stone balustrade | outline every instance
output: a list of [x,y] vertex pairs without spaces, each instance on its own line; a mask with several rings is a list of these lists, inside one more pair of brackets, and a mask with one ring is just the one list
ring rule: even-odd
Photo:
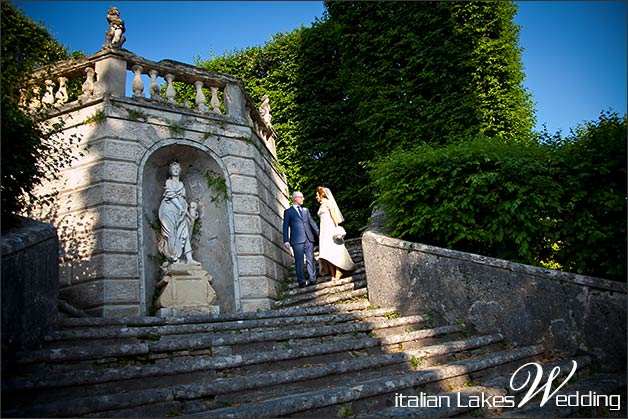
[[[28,106],[32,109],[38,109],[45,105],[57,107],[72,107],[95,100],[101,100],[104,96],[117,97],[126,97],[168,106],[182,106],[203,114],[226,118],[231,122],[250,126],[274,155],[276,134],[269,122],[263,118],[253,100],[244,90],[241,80],[226,74],[207,71],[191,65],[170,60],[153,62],[123,49],[104,48],[95,54],[81,59],[64,61],[51,66],[40,69],[33,73],[34,86],[32,95],[28,95]],[[184,98],[178,98],[174,82],[191,85],[196,93],[192,103]],[[73,82],[77,84],[76,80],[82,80],[80,93],[68,94],[68,86]],[[127,73],[131,76],[131,95],[127,97],[126,90]],[[165,92],[161,92],[164,82],[160,82],[159,77],[165,81]]]

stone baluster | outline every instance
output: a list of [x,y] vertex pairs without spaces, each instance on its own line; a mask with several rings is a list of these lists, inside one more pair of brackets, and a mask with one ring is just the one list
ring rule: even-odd
[[160,88],[157,82],[158,71],[156,70],[149,70],[149,75],[151,79],[149,88],[149,92],[151,97],[151,99],[159,101],[161,100],[160,93]]
[[49,105],[53,105],[55,100],[54,95],[54,89],[55,85],[53,81],[49,79],[45,80],[46,90],[42,99],[42,104]]
[[134,76],[132,84],[133,96],[138,97],[144,98],[144,84],[141,78],[143,67],[140,65],[135,65],[131,68],[134,73]]
[[86,79],[82,86],[82,90],[81,99],[88,99],[92,97],[94,93],[95,75],[95,70],[89,67],[85,69],[86,75]]
[[165,77],[164,77],[167,83],[166,91],[166,95],[167,101],[171,103],[175,103],[176,92],[172,84],[175,78],[175,76],[171,74],[166,74]]
[[211,86],[213,87],[210,87],[211,91],[211,98],[210,103],[212,107],[212,110],[214,113],[221,114],[220,105],[220,101],[218,97],[218,89],[219,88]]
[[203,85],[203,81],[198,81],[194,82],[194,85],[196,89],[196,93],[195,102],[199,110],[206,111],[208,111],[208,107],[206,105],[206,97],[203,91],[202,92]]
[[56,102],[56,103],[61,105],[67,103],[68,99],[67,86],[67,82],[69,80],[65,77],[61,76],[57,79],[59,83],[59,88],[55,96]]

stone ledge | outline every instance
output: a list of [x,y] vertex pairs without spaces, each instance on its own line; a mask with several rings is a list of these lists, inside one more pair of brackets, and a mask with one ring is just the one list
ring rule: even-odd
[[548,279],[568,281],[577,284],[599,289],[616,292],[628,293],[628,284],[605,279],[528,265],[523,264],[476,254],[463,252],[419,243],[415,243],[394,238],[367,231],[363,236],[364,240],[371,241],[384,246],[401,249],[408,251],[418,251],[432,255],[476,263],[506,270],[514,272],[518,272],[541,277]]
[[57,234],[56,229],[51,225],[38,221],[22,217],[18,217],[20,224],[16,227],[2,232],[2,237],[0,241],[1,255],[4,257],[33,246],[50,239],[56,240]]

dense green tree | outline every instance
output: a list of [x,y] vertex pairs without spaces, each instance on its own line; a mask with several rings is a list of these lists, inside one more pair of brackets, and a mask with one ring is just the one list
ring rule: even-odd
[[231,73],[241,78],[257,101],[265,92],[271,99],[273,124],[279,135],[278,148],[279,159],[286,170],[290,189],[300,188],[308,195],[319,183],[331,187],[347,216],[346,226],[353,235],[367,222],[373,198],[366,163],[387,154],[397,147],[409,147],[421,143],[448,143],[473,138],[480,134],[509,141],[521,141],[529,138],[533,124],[532,105],[528,94],[521,85],[523,74],[517,42],[518,31],[512,20],[517,7],[508,2],[326,2],[327,13],[310,28],[300,28],[289,34],[279,35],[263,47],[252,48],[197,63],[208,69]]
[[564,270],[572,271],[624,281],[627,274],[626,250],[627,246],[627,205],[628,199],[627,176],[627,150],[626,137],[628,130],[627,117],[611,112],[603,112],[596,121],[589,121],[577,126],[567,138],[559,138],[551,143],[556,147],[555,156],[552,162],[557,177],[565,189],[565,194],[561,204],[561,211],[556,224],[555,239],[556,245],[553,257]]
[[35,187],[54,173],[66,160],[59,143],[48,141],[61,127],[58,123],[46,128],[38,123],[42,115],[28,111],[21,99],[22,91],[29,79],[32,71],[43,66],[69,57],[67,50],[53,38],[41,23],[35,23],[18,8],[7,2],[2,2],[1,9],[2,52],[1,93],[2,170],[0,191],[1,195],[3,225],[8,226],[13,219],[12,214],[20,213],[25,207],[28,201],[36,198],[31,194]]
[[409,240],[521,262],[622,281],[626,280],[626,213],[628,193],[626,183],[626,119],[611,113],[603,113],[599,120],[580,125],[569,137],[543,135],[540,142],[520,143],[499,141],[484,138],[441,146],[421,145],[412,150],[397,150],[371,166],[378,206],[384,207],[387,217],[387,226],[391,235]]

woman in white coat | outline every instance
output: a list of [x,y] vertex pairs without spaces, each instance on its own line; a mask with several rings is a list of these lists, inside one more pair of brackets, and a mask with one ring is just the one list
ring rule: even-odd
[[344,220],[336,202],[330,190],[326,187],[318,186],[316,192],[316,198],[320,205],[318,212],[320,219],[319,248],[319,273],[322,275],[330,274],[334,280],[341,278],[343,274],[353,271],[355,266],[344,244],[344,240],[335,240],[334,236],[336,228]]

